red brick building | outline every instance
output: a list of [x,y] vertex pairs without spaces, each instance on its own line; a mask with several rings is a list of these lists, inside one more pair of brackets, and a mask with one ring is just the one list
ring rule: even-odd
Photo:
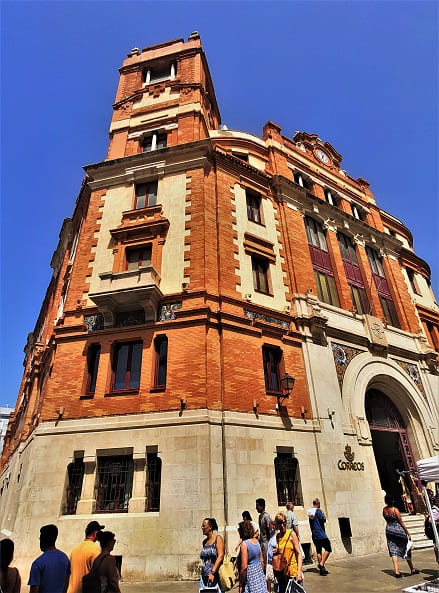
[[[269,120],[260,137],[223,127],[211,78],[198,34],[129,53],[121,68],[106,160],[87,166],[72,217],[65,220],[51,264],[54,272],[36,326],[27,340],[24,377],[5,440],[0,481],[0,527],[13,533],[24,565],[34,557],[39,525],[56,521],[60,530],[59,547],[69,551],[92,516],[116,532],[124,579],[196,578],[201,519],[214,515],[232,544],[237,538],[236,525],[243,509],[253,509],[255,497],[265,496],[270,513],[293,498],[302,526],[302,542],[310,543],[305,510],[319,495],[329,517],[328,530],[338,556],[347,554],[337,518],[350,518],[352,550],[359,554],[381,549],[383,532],[376,533],[376,518],[382,505],[382,489],[395,494],[403,511],[404,501],[396,470],[411,470],[416,460],[438,451],[437,354],[439,347],[439,309],[429,285],[429,266],[414,253],[410,231],[399,220],[379,208],[365,178],[354,179],[341,167],[342,155],[316,135],[298,131],[292,139],[281,135],[281,128]],[[284,388],[289,377],[296,379],[289,392]]]

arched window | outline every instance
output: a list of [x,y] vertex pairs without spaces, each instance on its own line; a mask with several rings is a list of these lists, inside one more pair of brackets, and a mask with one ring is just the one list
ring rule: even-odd
[[63,514],[76,514],[77,504],[81,495],[84,473],[84,463],[82,458],[78,458],[67,466],[67,477],[66,500]]

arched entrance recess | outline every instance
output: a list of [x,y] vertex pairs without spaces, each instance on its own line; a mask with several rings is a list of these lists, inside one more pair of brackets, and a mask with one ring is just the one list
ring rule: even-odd
[[382,489],[395,498],[395,505],[403,512],[423,511],[420,496],[416,483],[410,475],[404,473],[416,469],[415,462],[406,425],[400,413],[392,401],[381,391],[372,388],[367,391],[365,403],[366,415],[370,427],[375,458]]

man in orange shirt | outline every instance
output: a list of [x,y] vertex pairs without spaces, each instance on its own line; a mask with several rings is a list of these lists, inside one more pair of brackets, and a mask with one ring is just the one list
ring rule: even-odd
[[82,578],[85,574],[89,573],[95,559],[101,552],[100,546],[96,542],[98,532],[104,529],[105,525],[101,525],[96,521],[91,521],[87,526],[85,530],[85,540],[73,549],[70,559],[71,567],[71,574],[67,593],[82,593]]

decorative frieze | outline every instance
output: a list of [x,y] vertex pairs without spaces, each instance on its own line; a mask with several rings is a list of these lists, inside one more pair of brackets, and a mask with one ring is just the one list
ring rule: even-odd
[[337,376],[340,388],[340,392],[342,389],[344,376],[348,365],[355,357],[363,352],[363,351],[352,347],[336,343],[332,343],[332,350],[334,358],[336,369]]
[[266,315],[255,312],[254,311],[244,310],[244,315],[248,318],[254,320],[260,320],[265,322],[274,324],[278,325],[284,329],[288,330],[291,324],[287,321]]

